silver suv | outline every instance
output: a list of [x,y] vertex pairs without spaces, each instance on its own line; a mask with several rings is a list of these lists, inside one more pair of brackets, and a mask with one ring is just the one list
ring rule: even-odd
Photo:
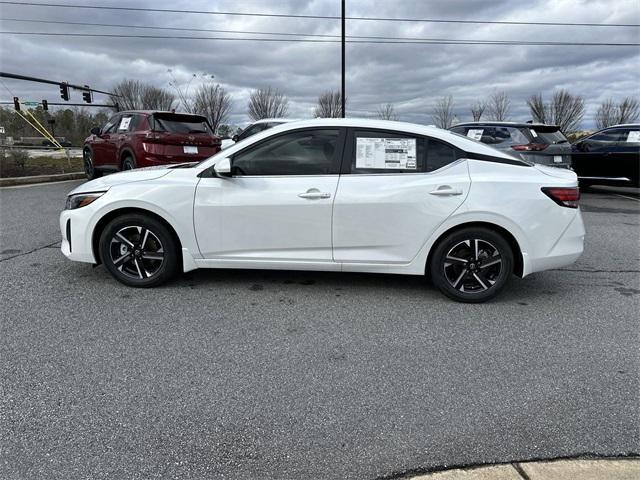
[[489,122],[470,122],[458,124],[450,128],[452,132],[478,140],[504,152],[533,163],[564,168],[571,168],[571,145],[558,126],[545,124],[487,121]]

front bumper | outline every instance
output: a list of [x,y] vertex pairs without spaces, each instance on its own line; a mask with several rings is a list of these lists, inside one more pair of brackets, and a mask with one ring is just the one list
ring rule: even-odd
[[91,205],[74,210],[65,210],[61,212],[59,221],[62,238],[61,246],[61,250],[64,255],[71,260],[89,263],[97,263],[93,252],[91,234],[92,230],[89,224],[91,216],[85,209],[89,209]]

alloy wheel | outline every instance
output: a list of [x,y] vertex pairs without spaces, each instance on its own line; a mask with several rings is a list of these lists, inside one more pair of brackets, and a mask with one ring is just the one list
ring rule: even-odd
[[133,225],[120,228],[110,240],[109,252],[112,263],[121,273],[130,278],[141,280],[153,277],[161,268],[165,258],[165,252],[159,237],[149,229],[142,226]]
[[502,258],[498,249],[491,243],[485,240],[475,238],[461,241],[450,249],[444,259],[444,275],[448,283],[455,289],[464,293],[480,293],[489,290],[496,282],[502,270]]

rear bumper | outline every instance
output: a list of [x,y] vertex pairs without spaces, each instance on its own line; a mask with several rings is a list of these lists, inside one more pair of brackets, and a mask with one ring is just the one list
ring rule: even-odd
[[519,152],[520,155],[524,160],[538,164],[568,169],[572,168],[571,156],[570,153],[554,154],[528,153],[529,152]]
[[530,270],[529,273],[564,267],[572,264],[582,255],[584,248],[585,229],[580,210],[578,210],[574,218],[547,254],[538,258],[531,258]]

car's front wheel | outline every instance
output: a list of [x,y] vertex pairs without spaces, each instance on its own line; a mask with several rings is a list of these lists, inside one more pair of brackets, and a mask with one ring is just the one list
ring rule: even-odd
[[509,244],[501,234],[488,228],[470,227],[453,232],[440,241],[435,249],[431,260],[430,269],[431,278],[434,285],[449,297],[457,301],[469,303],[478,303],[486,301],[494,297],[506,284],[513,273],[513,253]]
[[164,224],[153,218],[139,214],[128,214],[116,218],[109,222],[101,233],[99,244],[100,257],[104,265],[117,280],[129,286],[138,287],[151,287],[156,286],[166,281],[176,274],[178,267],[178,250],[176,242],[172,234]]
[[92,151],[88,148],[83,149],[83,164],[86,176],[90,180],[92,180],[102,176],[102,172],[96,169],[94,165]]

